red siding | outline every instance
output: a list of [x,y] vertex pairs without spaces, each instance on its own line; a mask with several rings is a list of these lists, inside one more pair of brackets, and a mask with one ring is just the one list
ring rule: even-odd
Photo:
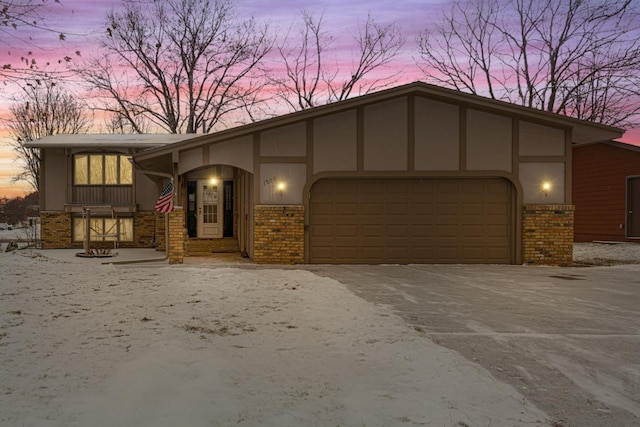
[[626,219],[626,177],[640,175],[640,151],[633,149],[602,143],[584,146],[573,148],[573,202],[575,209],[574,241],[581,242],[598,240],[615,241],[626,241],[625,235]]

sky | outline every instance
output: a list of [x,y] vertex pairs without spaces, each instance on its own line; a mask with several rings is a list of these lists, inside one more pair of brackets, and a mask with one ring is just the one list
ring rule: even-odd
[[[385,0],[354,0],[347,2],[340,0],[323,0],[312,2],[296,0],[232,0],[240,16],[254,16],[257,20],[266,22],[281,35],[299,18],[301,10],[306,10],[317,16],[323,13],[326,29],[334,35],[356,34],[369,13],[377,22],[384,23],[397,22],[407,40],[403,52],[394,62],[394,67],[400,71],[397,84],[408,83],[423,78],[415,63],[415,37],[423,30],[442,7],[447,7],[450,0],[399,0],[392,2]],[[97,52],[97,38],[103,34],[106,13],[112,8],[121,6],[120,0],[61,0],[48,7],[41,18],[52,31],[32,33],[20,27],[16,32],[0,32],[0,45],[5,47],[0,53],[0,63],[10,62],[15,63],[30,50],[41,64],[47,61],[55,65],[59,59],[67,55],[79,60],[89,57]],[[21,168],[10,146],[4,123],[0,121],[0,197],[23,196],[32,190],[26,183],[11,183],[11,179]],[[10,97],[16,93],[16,85],[0,83],[0,119],[9,118]],[[628,131],[622,141],[640,145],[640,128]],[[60,41],[58,35],[63,32],[66,40]],[[80,53],[80,57],[75,55],[76,50]]]

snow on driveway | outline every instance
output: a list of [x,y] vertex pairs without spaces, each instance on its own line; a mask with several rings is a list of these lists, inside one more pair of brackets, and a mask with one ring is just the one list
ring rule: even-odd
[[546,415],[524,399],[514,388],[498,381],[478,365],[430,341],[385,308],[365,302],[336,281],[298,270],[282,269],[169,266],[165,264],[103,265],[88,259],[58,259],[44,255],[31,258],[26,252],[0,254],[0,425],[41,426],[391,426],[399,425],[470,426],[547,426]]

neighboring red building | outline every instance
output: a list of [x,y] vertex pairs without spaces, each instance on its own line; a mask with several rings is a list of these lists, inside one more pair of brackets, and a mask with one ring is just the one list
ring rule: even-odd
[[574,241],[579,242],[602,241],[640,241],[640,147],[618,142],[611,141],[573,147],[572,177],[573,203],[575,207]]

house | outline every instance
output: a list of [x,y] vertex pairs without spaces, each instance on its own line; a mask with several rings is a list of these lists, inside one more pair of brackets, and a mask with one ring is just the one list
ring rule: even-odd
[[124,245],[139,246],[160,245],[164,238],[160,216],[153,213],[153,203],[172,176],[176,189],[173,201],[180,208],[168,215],[169,261],[182,262],[184,242],[199,239],[232,239],[255,263],[438,263],[571,264],[574,214],[571,191],[572,145],[588,144],[620,137],[622,130],[417,82],[207,135],[167,135],[161,143],[156,136],[50,136],[30,144],[43,150],[43,184],[41,199],[43,247],[67,247],[81,244],[84,213],[90,205],[110,207],[93,213],[90,220],[95,223],[95,239],[107,239],[105,231],[117,225],[117,239]]
[[133,154],[143,150],[193,138],[196,135],[114,135],[74,134],[48,136],[32,142],[30,146],[41,149],[40,207],[42,248],[61,248],[82,247],[86,228],[85,218],[89,217],[92,241],[117,241],[121,247],[154,247],[156,243],[156,227],[153,206],[157,197],[156,184],[144,175],[135,173],[131,159]]
[[615,141],[606,141],[597,143],[576,146],[573,150],[573,203],[575,207],[575,217],[574,234],[576,242],[605,241],[637,241],[640,237],[640,147]]

